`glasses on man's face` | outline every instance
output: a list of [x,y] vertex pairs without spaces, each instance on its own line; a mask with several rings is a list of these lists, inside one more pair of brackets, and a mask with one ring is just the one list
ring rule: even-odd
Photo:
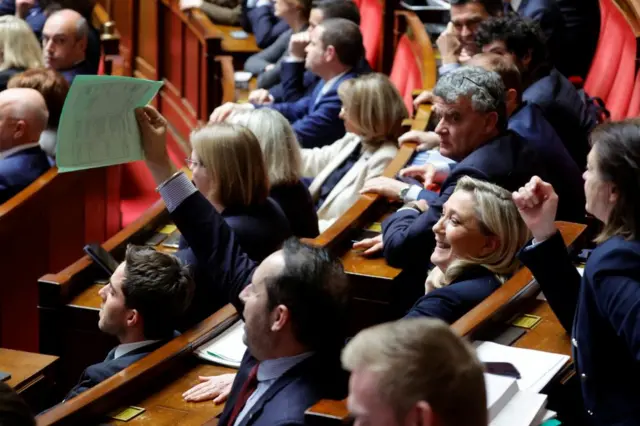
[[193,170],[196,166],[200,167],[204,167],[204,166],[201,162],[195,161],[190,158],[186,157],[185,160],[186,163],[189,168],[189,169]]

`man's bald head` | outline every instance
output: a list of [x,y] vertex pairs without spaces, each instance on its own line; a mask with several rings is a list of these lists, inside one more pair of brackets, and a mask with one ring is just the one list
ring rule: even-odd
[[68,69],[85,59],[89,30],[89,25],[86,19],[79,13],[70,9],[62,9],[52,14],[45,23],[42,37],[44,60],[46,67],[61,71]]
[[22,88],[13,88],[0,92],[0,150],[6,150],[21,145],[38,142],[42,131],[46,128],[48,119],[48,111],[44,99],[40,93],[34,89]]

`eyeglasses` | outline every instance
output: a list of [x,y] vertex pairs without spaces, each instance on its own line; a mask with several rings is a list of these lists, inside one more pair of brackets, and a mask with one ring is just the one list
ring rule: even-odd
[[186,163],[190,170],[197,166],[200,167],[204,167],[204,164],[200,162],[192,160],[190,160],[192,159],[187,157],[185,160]]

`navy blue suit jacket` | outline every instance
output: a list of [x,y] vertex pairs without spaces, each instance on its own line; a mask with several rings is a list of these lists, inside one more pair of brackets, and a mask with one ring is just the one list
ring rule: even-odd
[[270,197],[277,202],[282,209],[289,222],[293,235],[300,238],[314,238],[319,235],[318,218],[312,198],[307,187],[300,181],[290,184],[286,184],[272,185],[270,192]]
[[[239,426],[265,426],[304,425],[304,412],[320,399],[344,399],[346,388],[346,376],[340,368],[338,353],[333,354],[315,354],[299,363],[276,380],[242,419]],[[241,389],[247,379],[251,370],[258,362],[247,351],[244,357],[234,382],[227,402],[218,424],[224,426],[228,424],[230,415],[237,400]]]
[[573,357],[581,386],[585,409],[585,417],[590,424],[602,426],[636,426],[640,424],[640,334],[640,240],[627,241],[620,237],[612,237],[595,248],[587,262],[582,279],[573,265],[559,233],[551,238],[534,246],[525,247],[520,254],[520,259],[532,272],[545,295],[553,311],[567,331],[571,330],[573,346]]
[[427,211],[421,214],[413,209],[403,209],[388,217],[382,224],[384,245],[383,254],[389,264],[398,268],[417,267],[420,271],[418,276],[425,275],[428,264],[427,260],[435,245],[435,238],[432,228],[441,216],[443,205],[453,192],[458,180],[466,175],[493,183],[512,191],[517,190],[535,175],[546,178],[546,168],[536,151],[519,136],[508,131],[502,135],[490,141],[478,148],[452,168],[452,172],[442,184],[439,197],[430,203]]
[[[305,62],[289,62],[283,61],[281,64],[280,79],[280,83],[270,88],[269,92],[273,97],[275,102],[291,102],[296,101],[305,96],[312,94],[317,84],[321,81],[320,77],[310,71],[305,69]],[[371,67],[364,56],[357,67],[358,72],[361,74],[372,72]]]
[[513,113],[509,120],[508,128],[518,134],[537,151],[541,159],[546,165],[547,177],[559,196],[557,219],[581,223],[585,222],[585,196],[583,186],[582,173],[553,128],[544,117],[539,107],[533,104],[525,104],[520,109]]
[[600,9],[598,0],[555,0],[561,12],[564,23],[561,35],[556,41],[562,42],[557,48],[561,50],[563,56],[554,58],[556,67],[566,76],[578,75],[585,79],[596,49],[600,31]]
[[64,70],[56,70],[63,75],[66,80],[71,84],[77,75],[92,75],[96,74],[96,70],[94,68],[89,62],[85,60],[79,63],[68,69]]
[[38,145],[18,152],[0,160],[0,204],[4,203],[29,185],[50,168],[50,164],[46,155]]
[[404,318],[421,317],[431,317],[440,319],[448,323],[452,324],[480,303],[500,286],[500,282],[493,273],[481,266],[475,266],[466,270],[449,285],[431,291],[420,298]]
[[263,49],[272,44],[281,34],[289,29],[288,24],[274,15],[272,6],[263,6],[257,7],[247,10],[246,1],[243,1],[243,11],[244,15],[242,21],[245,31],[253,33],[258,46]]
[[110,351],[105,361],[87,367],[80,377],[78,384],[71,389],[64,399],[66,401],[93,387],[124,369],[164,345],[169,340],[161,340],[161,341],[136,349],[116,359],[113,359],[115,348]]
[[[289,223],[283,212],[274,200],[268,199],[265,204],[256,206],[227,208],[222,211],[221,216],[237,238],[242,250],[252,259],[259,262],[275,251],[279,249],[284,241],[292,235]],[[180,243],[180,249],[176,254],[185,264],[190,266],[196,285],[196,291],[191,305],[180,326],[181,329],[186,329],[204,319],[223,306],[229,301],[225,296],[217,291],[218,287],[212,284],[214,277],[210,276],[207,262],[199,262],[197,257],[183,236]]]
[[597,124],[596,118],[589,111],[572,83],[554,68],[547,76],[543,77],[532,84],[523,92],[523,101],[539,105],[546,119],[553,127],[578,166],[582,171],[586,166],[586,159],[589,149],[588,135]]
[[310,96],[306,96],[295,102],[278,103],[265,106],[275,109],[284,115],[290,122],[302,147],[307,148],[320,147],[334,142],[344,136],[345,132],[344,123],[339,117],[342,104],[337,92],[339,85],[344,81],[358,76],[357,72],[352,70],[340,77],[327,93],[323,94],[316,103],[316,99],[320,96],[323,83],[318,84]]

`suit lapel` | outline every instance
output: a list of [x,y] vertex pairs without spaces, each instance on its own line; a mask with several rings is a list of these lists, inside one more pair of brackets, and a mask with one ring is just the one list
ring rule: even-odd
[[360,142],[360,137],[353,135],[353,140],[348,143],[345,148],[340,151],[338,156],[337,156],[318,174],[309,187],[309,191],[314,199],[316,201],[320,192],[320,189],[330,174],[345,161],[358,146]]

